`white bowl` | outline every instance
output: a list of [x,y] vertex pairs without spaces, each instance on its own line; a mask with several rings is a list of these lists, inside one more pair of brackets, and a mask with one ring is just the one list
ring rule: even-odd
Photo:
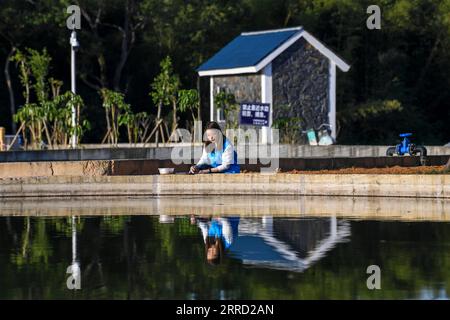
[[173,223],[175,222],[175,218],[172,216],[164,215],[160,215],[159,220],[160,223],[163,224]]
[[174,172],[174,168],[158,168],[160,174],[162,175],[166,175],[173,174]]

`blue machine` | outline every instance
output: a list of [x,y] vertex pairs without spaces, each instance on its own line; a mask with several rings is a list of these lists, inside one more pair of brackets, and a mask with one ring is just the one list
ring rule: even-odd
[[402,156],[407,155],[414,156],[421,155],[419,156],[423,157],[427,156],[427,151],[425,147],[423,146],[417,146],[410,141],[412,140],[408,139],[412,136],[412,133],[403,133],[399,136],[404,139],[401,142],[401,143],[394,147],[389,147],[387,150],[386,155],[389,156],[395,156],[393,155]]

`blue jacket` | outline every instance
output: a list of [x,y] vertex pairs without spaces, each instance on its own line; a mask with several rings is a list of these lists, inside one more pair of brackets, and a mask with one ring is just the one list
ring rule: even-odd
[[237,238],[238,236],[238,227],[240,218],[238,217],[230,217],[224,219],[228,222],[231,229],[231,234],[224,234],[223,225],[219,221],[213,220],[208,230],[208,236],[223,239],[225,247],[225,249],[228,249]]
[[[215,168],[221,165],[222,165],[222,156],[223,152],[230,144],[229,140],[225,138],[224,145],[222,151],[214,150],[212,152],[208,153],[208,157],[210,164],[212,168]],[[234,149],[234,153],[233,158],[234,159],[233,164],[231,164],[229,168],[225,171],[222,173],[240,173],[240,167],[238,163],[238,160],[237,153]]]

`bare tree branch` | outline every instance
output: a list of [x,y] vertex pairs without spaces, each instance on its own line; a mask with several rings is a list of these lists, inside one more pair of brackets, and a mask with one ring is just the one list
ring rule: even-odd
[[11,128],[14,135],[16,132],[16,124],[13,118],[16,112],[15,105],[14,93],[11,80],[9,69],[10,62],[12,57],[16,50],[16,46],[12,46],[11,49],[6,58],[4,70],[6,84],[8,89],[10,103],[11,121]]
[[100,91],[101,89],[101,87],[91,82],[87,79],[87,75],[85,74],[81,74],[80,77],[83,82],[89,87],[92,89],[94,89],[96,91]]
[[125,34],[125,30],[121,27],[117,25],[109,23],[101,23],[102,25],[117,29],[119,31],[123,34]]

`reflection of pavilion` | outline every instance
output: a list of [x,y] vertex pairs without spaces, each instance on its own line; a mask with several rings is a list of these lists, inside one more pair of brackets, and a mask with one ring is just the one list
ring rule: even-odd
[[233,256],[241,260],[244,264],[253,266],[301,272],[325,256],[327,252],[334,248],[338,243],[345,242],[350,235],[350,224],[346,221],[338,221],[335,217],[327,219],[274,219],[271,217],[265,217],[260,220],[250,219],[241,219],[239,226],[239,236],[231,247],[231,252]]

